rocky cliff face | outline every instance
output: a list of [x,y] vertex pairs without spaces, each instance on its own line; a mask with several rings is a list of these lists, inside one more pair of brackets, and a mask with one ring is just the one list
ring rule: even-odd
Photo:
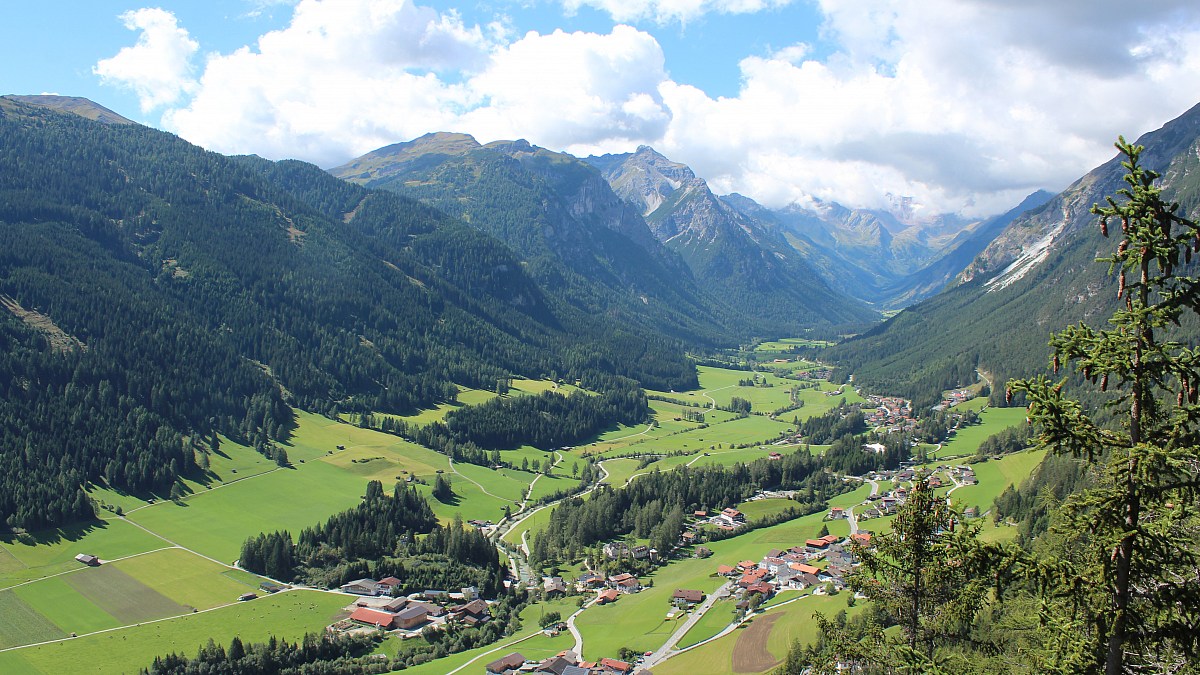
[[600,170],[616,194],[643,214],[651,230],[658,239],[682,256],[696,278],[710,282],[723,294],[749,306],[762,306],[768,315],[820,307],[821,312],[840,321],[857,321],[869,318],[862,306],[828,285],[806,261],[802,252],[791,246],[778,228],[765,221],[759,221],[716,196],[705,182],[686,166],[670,160],[648,147],[642,146],[635,153],[587,158],[588,162]]
[[[1095,217],[1090,212],[1092,205],[1123,187],[1124,169],[1115,157],[1078,180],[1044,206],[1017,219],[993,240],[958,277],[960,284],[983,278],[989,289],[1003,288],[1024,277],[1073,240],[1079,229],[1095,225]],[[1137,143],[1146,147],[1141,159],[1144,166],[1163,175],[1162,185],[1184,202],[1194,188],[1197,177],[1189,166],[1195,158],[1200,131],[1200,105],[1157,130],[1143,135]]]

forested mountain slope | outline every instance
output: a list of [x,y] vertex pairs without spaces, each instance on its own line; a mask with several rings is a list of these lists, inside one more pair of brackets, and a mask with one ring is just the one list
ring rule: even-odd
[[797,334],[810,328],[870,320],[872,314],[859,304],[833,293],[812,274],[775,278],[773,271],[751,283],[728,283],[729,279],[745,279],[748,270],[780,268],[774,254],[755,245],[751,256],[731,256],[726,244],[700,240],[688,250],[662,246],[641,216],[641,209],[616,195],[598,169],[574,157],[532,146],[523,141],[496,142],[481,146],[468,136],[442,133],[382,148],[332,170],[333,174],[364,185],[394,190],[432,204],[502,239],[522,256],[534,278],[561,291],[570,304],[588,313],[617,313],[661,325],[683,338],[717,343],[764,334]]
[[[1116,297],[1105,283],[1103,268],[1093,261],[1116,246],[1116,240],[1102,238],[1090,207],[1121,187],[1125,171],[1115,158],[1086,175],[1044,205],[1018,218],[977,257],[957,286],[904,311],[873,330],[828,350],[824,356],[838,363],[843,374],[854,373],[855,382],[874,390],[915,397],[927,403],[940,389],[973,382],[975,367],[994,374],[997,386],[1009,377],[1031,374],[1046,367],[1048,336],[1070,323],[1103,321],[1116,307]],[[1200,106],[1137,141],[1147,149],[1142,157],[1145,167],[1162,173],[1167,196],[1181,203],[1181,212],[1194,218],[1200,213]],[[1185,333],[1196,336],[1195,327],[1184,326]]]
[[662,388],[694,385],[695,375],[678,344],[652,328],[603,314],[582,325],[536,282],[507,246],[436,210],[400,196],[349,185],[308,164],[223,157],[138,124],[106,124],[5,98],[0,101],[0,370],[0,517],[10,526],[31,528],[62,523],[91,513],[83,490],[88,482],[104,482],[119,490],[166,490],[177,474],[196,470],[192,445],[209,444],[218,432],[270,449],[272,439],[287,437],[292,405],[325,412],[342,409],[404,411],[454,398],[457,384],[491,388],[501,376],[557,374],[589,380],[623,374]]

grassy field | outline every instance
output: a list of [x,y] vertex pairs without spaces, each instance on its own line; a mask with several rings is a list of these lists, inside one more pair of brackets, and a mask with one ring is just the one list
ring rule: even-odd
[[954,508],[961,510],[974,505],[981,514],[992,508],[995,498],[1009,485],[1018,484],[1033,472],[1045,456],[1045,450],[1020,452],[1007,455],[998,460],[990,460],[972,465],[979,482],[975,485],[965,486],[957,489],[950,495]]
[[[222,561],[236,560],[242,542],[249,536],[280,529],[298,532],[358,503],[368,480],[381,480],[388,490],[398,479],[411,475],[432,483],[437,471],[450,472],[447,457],[390,435],[351,426],[306,413],[298,413],[298,426],[288,450],[293,466],[199,489],[180,503],[163,502],[128,512],[128,518],[171,540]],[[479,517],[495,520],[504,504],[522,492],[513,478],[468,465],[460,470],[486,472],[487,490],[504,497],[491,497],[470,483],[455,485],[461,499],[452,505],[431,504],[441,518],[448,520],[458,513],[467,519]],[[237,452],[232,449],[227,453],[233,459]],[[532,478],[532,474],[515,473]]]
[[0,571],[0,588],[62,572],[80,569],[81,565],[73,557],[80,553],[89,553],[107,561],[168,546],[162,540],[124,521],[113,519],[63,529],[37,533],[38,545],[27,545],[16,542],[0,542],[0,559],[4,564]]
[[[255,591],[262,579],[246,572],[228,569],[181,549],[170,549],[120,561],[111,565],[172,600],[189,608],[206,609],[233,602],[252,585]],[[240,579],[232,575],[240,573]]]
[[755,444],[771,440],[790,427],[786,424],[763,416],[751,415],[744,418],[738,418],[685,432],[659,438],[647,439],[627,449],[646,453],[680,451],[715,450],[719,444],[723,448],[732,444]]
[[[55,625],[65,633],[86,633],[116,627],[122,624],[119,619],[80,593],[75,584],[70,583],[76,575],[72,574],[50,578],[16,588],[12,591],[30,608]],[[29,644],[36,641],[22,641],[17,644]]]
[[789,508],[797,506],[795,501],[788,499],[762,499],[744,502],[738,505],[737,508],[744,513],[748,521],[752,522],[767,516],[775,515],[784,511]]
[[578,486],[579,482],[578,478],[573,478],[571,475],[568,462],[568,468],[565,473],[561,472],[554,475],[545,475],[540,478],[533,484],[533,488],[531,494],[531,500],[535,500],[563,490],[569,490]]
[[175,602],[126,573],[115,565],[105,565],[82,572],[62,577],[82,598],[100,608],[117,619],[119,625],[136,623],[188,613],[192,609]]
[[[765,647],[770,657],[777,662],[782,660],[792,640],[800,640],[806,643],[816,639],[817,624],[811,617],[816,611],[831,616],[841,609],[846,609],[849,615],[861,610],[861,605],[854,608],[846,608],[846,593],[833,596],[805,596],[800,600],[759,615],[754,621],[769,624]],[[655,666],[654,671],[656,675],[694,675],[699,672],[708,675],[743,675],[747,673],[769,672],[770,668],[747,671],[734,669],[734,655],[738,648],[746,649],[750,646],[739,642],[748,637],[754,623],[722,638],[674,657]],[[772,615],[778,615],[779,619],[769,620]]]
[[[13,590],[0,591],[0,649],[66,637],[66,633],[35,609],[22,600]],[[0,668],[5,672],[21,672],[14,669],[10,670]],[[3,654],[0,652],[0,666],[3,666]]]
[[461,483],[461,479],[477,484],[481,489],[495,497],[515,504],[520,502],[530,483],[537,474],[528,472],[505,469],[494,470],[473,464],[455,463],[455,472],[459,475],[450,477],[453,481],[452,486],[457,486]]
[[936,455],[937,459],[952,456],[973,455],[983,441],[987,438],[1008,428],[1024,424],[1026,412],[1024,408],[987,408],[980,413],[981,423],[957,430],[952,438],[943,444],[942,448]]
[[[13,616],[28,625],[31,611],[43,619],[37,631],[22,630],[20,626],[0,628],[0,641],[9,646],[62,637],[68,633],[84,634],[179,615],[236,601],[237,596],[247,590],[247,585],[224,575],[224,568],[180,549],[167,549],[124,559],[93,568],[84,568],[25,584],[3,593],[8,603],[14,605]],[[45,631],[46,621],[55,627],[53,636]]]
[[312,591],[291,591],[160,622],[148,623],[44,645],[0,653],[0,673],[44,673],[48,675],[63,673],[126,673],[149,665],[155,656],[173,651],[192,656],[210,637],[225,646],[236,635],[246,642],[263,641],[273,635],[281,639],[296,640],[306,632],[319,631],[333,621],[347,602],[343,596]]
[[535,533],[546,527],[549,522],[551,513],[554,507],[551,506],[537,511],[522,521],[519,525],[512,528],[503,535],[502,539],[511,544],[520,544],[522,540],[522,533],[527,531],[531,540]]
[[[816,535],[824,523],[822,512],[707,545],[715,554],[710,558],[681,560],[659,569],[650,579],[654,586],[636,594],[622,596],[615,604],[591,608],[577,619],[577,626],[585,639],[585,658],[596,658],[613,655],[624,645],[640,651],[656,649],[669,637],[676,624],[664,618],[670,607],[670,597],[676,588],[698,589],[710,593],[719,588],[724,580],[715,576],[716,567],[721,564],[732,564],[748,558],[758,560],[771,548],[787,548]],[[860,502],[869,492],[869,485],[834,498],[830,505],[846,506]],[[848,534],[848,524],[843,520],[828,523],[831,533]],[[614,625],[622,626],[621,631],[612,631]]]
[[731,599],[724,599],[716,602],[686,634],[677,642],[677,647],[683,648],[709,638],[715,635],[735,619],[736,613],[735,602]]
[[[609,476],[604,481],[615,487],[623,486],[634,474],[639,472],[638,468],[639,460],[638,459],[613,459],[603,461],[603,467]],[[647,467],[645,471],[652,470]]]
[[822,347],[832,345],[832,342],[802,338],[784,338],[777,340],[760,342],[755,348],[755,351],[783,351],[795,347]]
[[308,463],[299,469],[281,470],[192,496],[180,504],[166,502],[131,513],[130,519],[169,539],[222,561],[231,562],[239,556],[242,542],[249,537],[264,532],[286,529],[296,533],[358,503],[366,483],[362,477],[320,461]]

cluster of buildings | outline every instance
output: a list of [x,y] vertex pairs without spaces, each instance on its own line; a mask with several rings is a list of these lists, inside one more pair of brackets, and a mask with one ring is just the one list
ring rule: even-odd
[[[635,575],[625,572],[607,577],[599,572],[587,571],[580,575],[576,581],[576,589],[581,592],[597,591],[597,604],[604,604],[615,602],[621,594],[638,593],[642,588],[639,580]],[[546,583],[553,583],[557,585],[553,580],[562,581],[555,577],[549,577],[544,580],[544,588]]]
[[805,372],[801,372],[796,375],[797,379],[804,380],[815,380],[820,382],[827,381],[832,377],[832,370],[828,368],[815,368]]
[[336,630],[354,630],[366,628],[400,632],[403,637],[418,635],[425,627],[442,628],[451,622],[472,627],[492,619],[489,604],[479,597],[477,589],[469,586],[456,593],[440,590],[430,590],[405,596],[394,597],[390,594],[401,587],[401,581],[394,577],[386,577],[378,581],[371,579],[360,579],[341,586],[340,590],[345,593],[362,596],[349,607],[350,616],[332,626]]
[[[898,487],[893,490],[869,496],[866,502],[871,505],[859,514],[858,518],[863,520],[877,518],[895,513],[900,506],[906,503],[909,491],[904,487]],[[906,470],[895,473],[896,480],[901,481],[911,480],[911,471]],[[893,472],[882,472],[877,480],[887,480],[885,475]],[[830,518],[843,517],[838,515],[831,509]],[[909,474],[908,478],[900,477],[905,474]]]
[[721,512],[711,514],[707,511],[695,511],[693,515],[696,521],[693,525],[705,523],[715,526],[719,529],[728,531],[738,529],[746,524],[746,519],[745,514],[738,510],[733,508],[725,508]]
[[604,545],[603,552],[606,558],[614,560],[623,558],[637,560],[652,559],[657,552],[656,550],[644,545],[635,545],[631,546],[624,542],[612,542]]
[[[831,582],[838,588],[844,587],[843,577],[859,564],[851,549],[851,541],[855,541],[864,546],[870,546],[871,537],[870,533],[859,533],[847,538],[831,535],[806,540],[803,545],[794,546],[787,550],[775,549],[768,551],[761,561],[744,560],[735,566],[719,565],[716,574],[729,578],[740,591],[742,598],[739,608],[745,608],[751,595],[757,593],[767,598],[782,590],[802,590],[821,584]],[[822,568],[816,565],[820,562],[826,563]]]
[[962,389],[949,391],[936,409],[947,409],[974,397],[975,395],[968,390]]
[[883,429],[892,433],[911,431],[916,428],[916,421],[913,417],[913,413],[911,401],[898,397],[867,395],[867,399],[876,409],[865,417],[867,424],[876,429]]
[[530,661],[518,652],[511,653],[486,665],[485,672],[489,675],[653,675],[649,670],[637,670],[634,665],[620,660],[605,658],[595,662],[582,661],[578,655],[570,651],[565,651],[542,661]]

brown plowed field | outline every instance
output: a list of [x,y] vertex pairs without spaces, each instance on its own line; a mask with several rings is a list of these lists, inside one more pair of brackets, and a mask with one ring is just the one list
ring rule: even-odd
[[774,624],[782,615],[778,613],[772,613],[754,620],[749,627],[742,632],[738,638],[733,651],[732,660],[732,668],[735,673],[761,673],[769,670],[780,663],[766,648],[768,638]]

